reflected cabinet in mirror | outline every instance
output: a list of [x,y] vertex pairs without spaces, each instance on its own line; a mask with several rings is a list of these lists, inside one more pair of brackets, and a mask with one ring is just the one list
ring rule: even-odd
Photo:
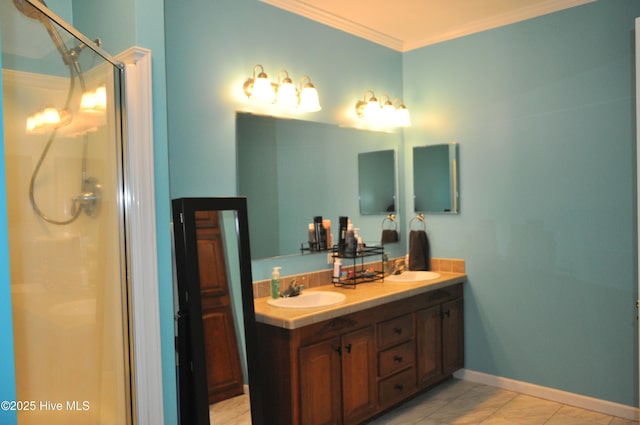
[[253,260],[301,253],[301,244],[308,245],[308,226],[317,215],[332,221],[332,232],[336,235],[339,216],[348,216],[360,229],[360,235],[369,241],[373,241],[380,236],[380,220],[367,219],[362,216],[372,212],[360,212],[359,200],[359,155],[370,152],[387,152],[380,160],[379,174],[365,179],[379,179],[380,175],[384,175],[382,184],[371,184],[372,190],[385,189],[385,195],[372,194],[384,207],[372,204],[377,213],[383,214],[397,202],[396,187],[395,152],[400,147],[401,135],[394,133],[373,132],[341,127],[329,124],[240,113],[236,115],[237,169],[238,194],[247,197]]
[[458,214],[459,208],[458,143],[453,143],[417,147],[413,147],[413,174],[414,196],[414,212]]
[[251,411],[246,413],[243,423],[262,424],[259,370],[256,366],[257,353],[246,200],[242,198],[184,198],[173,200],[173,212],[176,270],[177,274],[176,291],[178,297],[176,346],[178,359],[179,413],[181,424],[206,425],[216,422],[215,411],[210,412],[210,406],[217,402],[242,395],[248,383]]

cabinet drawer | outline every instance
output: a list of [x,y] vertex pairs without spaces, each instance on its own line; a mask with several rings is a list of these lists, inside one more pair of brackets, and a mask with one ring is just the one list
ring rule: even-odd
[[384,377],[407,367],[414,365],[415,357],[415,349],[413,341],[408,341],[408,342],[386,350],[379,353],[378,365],[379,373],[379,377]]
[[378,324],[378,347],[385,347],[397,344],[410,339],[413,337],[413,317],[410,313]]
[[416,388],[416,375],[413,367],[379,382],[379,406],[385,406],[401,400],[413,393]]

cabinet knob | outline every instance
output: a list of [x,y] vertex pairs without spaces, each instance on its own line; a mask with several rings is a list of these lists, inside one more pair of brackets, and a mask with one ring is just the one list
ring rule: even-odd
[[352,345],[350,342],[349,344],[345,346],[345,348],[347,351],[347,353],[350,353],[351,351]]
[[401,392],[404,391],[404,386],[405,385],[397,383],[399,384],[395,384],[394,388],[399,391]]
[[397,328],[394,328],[394,332],[399,335],[403,333],[403,329],[399,327],[395,327]]
[[394,357],[394,361],[398,362],[399,363],[403,362],[403,356],[399,355],[395,355]]

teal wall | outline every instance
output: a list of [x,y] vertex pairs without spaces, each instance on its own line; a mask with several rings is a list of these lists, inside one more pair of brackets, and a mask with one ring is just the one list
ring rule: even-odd
[[636,235],[634,64],[634,18],[640,15],[640,3],[635,0],[601,1],[509,26],[412,51],[403,56],[405,101],[412,109],[414,126],[405,133],[405,149],[421,144],[456,140],[460,143],[461,215],[453,217],[428,216],[434,256],[465,258],[469,277],[465,300],[466,368],[633,406],[637,405]]
[[[0,247],[0,330],[0,369],[0,401],[11,401],[16,399],[15,384],[15,377],[13,343],[12,312],[10,285],[7,214],[4,148],[4,130],[2,118],[0,120]],[[15,423],[17,419],[15,411],[7,411],[0,408],[0,423],[5,424]],[[3,105],[0,101],[0,117],[3,117]],[[0,100],[2,97],[2,85],[0,85]],[[2,69],[2,59],[0,55],[0,69]],[[0,46],[2,45],[0,35]]]

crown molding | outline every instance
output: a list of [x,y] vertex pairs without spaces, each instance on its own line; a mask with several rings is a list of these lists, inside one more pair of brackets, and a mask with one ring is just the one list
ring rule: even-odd
[[343,31],[395,50],[403,51],[403,41],[378,31],[318,8],[297,0],[259,0],[262,2],[305,17],[312,20]]
[[492,29],[578,6],[596,1],[597,0],[549,0],[488,18],[467,23],[444,33],[431,35],[420,39],[406,40],[401,40],[386,34],[310,5],[298,0],[260,0],[260,1],[354,35],[401,52],[412,50],[429,45]]
[[410,40],[404,43],[403,51],[407,51],[476,33],[523,21],[596,1],[597,0],[549,0],[544,2],[522,8],[481,20],[470,22],[451,31],[427,37],[422,39]]

